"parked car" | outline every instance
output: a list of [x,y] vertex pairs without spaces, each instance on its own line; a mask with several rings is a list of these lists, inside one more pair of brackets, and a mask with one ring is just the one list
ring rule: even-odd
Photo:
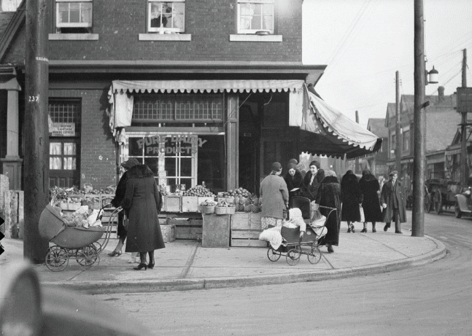
[[471,187],[468,187],[466,190],[459,194],[455,195],[456,202],[455,203],[455,214],[456,218],[460,218],[465,215],[472,215],[472,200],[471,196],[472,192]]
[[32,266],[24,260],[13,264],[0,278],[0,335],[9,335],[38,336],[48,335],[101,336],[109,335],[128,336],[141,336],[150,335],[150,332],[138,323],[112,307],[96,301],[91,298],[76,292],[55,287],[41,287],[36,272]]

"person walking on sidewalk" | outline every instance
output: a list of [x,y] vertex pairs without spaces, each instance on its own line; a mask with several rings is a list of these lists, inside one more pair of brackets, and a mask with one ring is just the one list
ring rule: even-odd
[[[328,231],[326,235],[319,241],[320,245],[326,245],[329,253],[334,253],[332,245],[338,246],[339,242],[339,237],[341,217],[341,202],[340,198],[341,194],[341,187],[335,172],[331,170],[324,171],[325,176],[323,180],[321,181],[316,202],[320,205],[320,213],[326,217],[325,225]],[[336,209],[333,212],[330,208]]]
[[382,189],[380,202],[382,203],[383,211],[383,221],[386,223],[384,227],[384,231],[387,231],[390,227],[391,221],[394,220],[395,222],[395,233],[402,234],[401,227],[401,223],[406,222],[406,211],[403,187],[402,183],[398,179],[398,171],[392,171],[389,175],[389,179],[384,185]]
[[[126,186],[126,192],[122,204],[129,219],[128,231],[126,245],[126,252],[140,252],[140,264],[133,269],[138,270],[149,268],[153,270],[155,263],[154,254],[154,250],[165,248],[165,246],[158,218],[158,214],[162,206],[162,199],[152,172],[147,165],[142,164],[132,167],[128,172],[128,180]],[[146,264],[146,254],[149,254],[149,264]]]
[[362,203],[363,196],[361,191],[357,177],[352,170],[348,170],[342,178],[341,183],[341,200],[342,204],[341,217],[341,221],[346,221],[348,226],[347,232],[350,233],[350,232],[355,233],[355,228],[353,223],[361,221],[360,211],[360,207]]
[[374,175],[372,174],[370,170],[364,170],[361,178],[359,182],[360,189],[363,195],[363,199],[362,206],[364,214],[364,220],[362,233],[367,233],[367,222],[372,222],[372,232],[376,232],[376,222],[381,222],[383,218],[382,217],[381,207],[379,197],[380,199],[380,186],[378,181]]
[[[121,167],[124,171],[120,179],[115,192],[115,196],[111,202],[111,205],[116,208],[120,207],[124,198],[126,190],[126,184],[128,179],[128,175],[127,171],[131,168],[135,166],[140,164],[138,160],[134,158],[131,158],[121,164]],[[123,224],[124,217],[124,213],[122,210],[118,215],[117,234],[119,239],[117,245],[111,253],[107,254],[112,257],[119,256],[122,254],[122,248],[126,239],[127,231]]]
[[261,221],[262,230],[272,227],[282,226],[283,220],[286,216],[286,211],[288,211],[289,195],[286,182],[280,175],[282,172],[282,166],[278,161],[271,164],[271,173],[262,180],[260,187],[260,195],[262,204]]

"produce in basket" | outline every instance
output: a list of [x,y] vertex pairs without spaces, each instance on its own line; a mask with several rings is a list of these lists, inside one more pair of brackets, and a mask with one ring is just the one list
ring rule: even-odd
[[182,193],[183,196],[188,196],[207,197],[213,197],[215,196],[210,190],[205,187],[201,186],[203,185],[198,185],[196,186],[191,188],[187,190]]

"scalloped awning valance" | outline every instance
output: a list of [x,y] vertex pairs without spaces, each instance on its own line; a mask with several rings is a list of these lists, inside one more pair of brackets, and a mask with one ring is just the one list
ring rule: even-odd
[[304,80],[180,80],[158,81],[136,81],[114,80],[111,89],[113,93],[200,93],[223,92],[296,92],[303,90]]

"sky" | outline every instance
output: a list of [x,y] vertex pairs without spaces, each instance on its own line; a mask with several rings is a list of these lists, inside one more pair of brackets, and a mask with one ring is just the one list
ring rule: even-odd
[[[366,126],[369,118],[385,118],[387,103],[395,103],[395,77],[398,70],[400,79],[400,94],[414,94],[414,0],[303,0],[303,63],[328,65],[315,89],[327,103],[355,121],[358,110],[360,124]],[[439,73],[439,83],[426,85],[425,95],[437,94],[438,86],[444,86],[446,95],[453,94],[462,84],[462,72],[463,50],[467,48],[467,85],[472,88],[472,0],[423,0],[424,26],[424,50],[427,61],[425,69],[429,71],[434,67]]]

